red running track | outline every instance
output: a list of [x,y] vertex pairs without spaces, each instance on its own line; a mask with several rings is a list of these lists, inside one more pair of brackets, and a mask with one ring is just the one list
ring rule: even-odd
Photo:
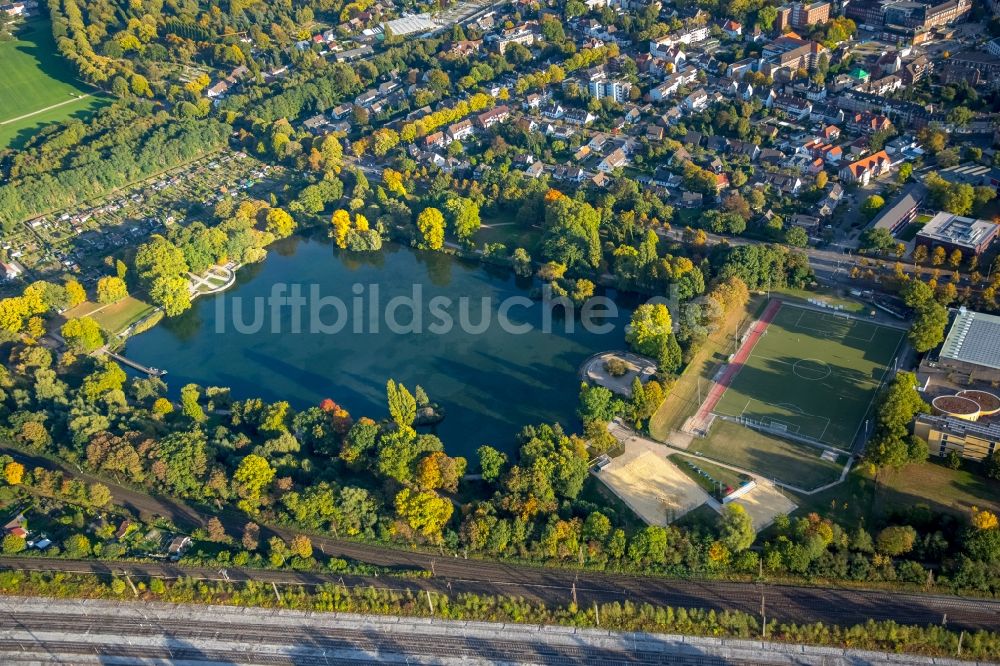
[[723,373],[710,390],[695,416],[695,422],[701,427],[703,426],[729,386],[751,354],[757,342],[782,306],[782,301],[778,299],[772,299],[761,316],[754,324],[752,330]]

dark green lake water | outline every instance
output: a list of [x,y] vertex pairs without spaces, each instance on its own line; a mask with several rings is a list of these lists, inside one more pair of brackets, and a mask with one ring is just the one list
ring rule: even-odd
[[[584,330],[577,317],[574,332],[566,332],[566,321],[556,312],[549,334],[541,330],[544,322],[543,304],[517,305],[507,310],[511,324],[531,324],[531,333],[508,333],[496,321],[503,299],[528,296],[531,284],[517,281],[509,271],[497,271],[445,255],[389,245],[382,254],[361,256],[340,252],[324,240],[294,238],[275,245],[264,263],[240,269],[237,285],[223,294],[196,299],[192,310],[128,341],[126,353],[133,360],[170,371],[166,378],[174,396],[185,383],[231,387],[235,398],[259,397],[269,401],[285,399],[299,410],[331,397],[354,416],[386,417],[385,384],[390,377],[412,389],[419,383],[446,411],[446,419],[435,428],[450,454],[475,457],[474,450],[484,442],[512,452],[516,433],[526,424],[557,421],[575,428],[579,365],[592,353],[624,347],[624,329],[632,310],[619,306],[617,316],[600,321],[613,324],[610,334]],[[412,296],[414,284],[422,290],[422,332],[395,333],[387,329],[384,306],[395,296]],[[347,307],[346,325],[337,333],[310,332],[310,290],[314,287],[320,297],[338,297]],[[240,333],[233,321],[238,299],[245,330],[253,330],[256,299],[266,299],[279,284],[285,284],[287,294],[296,284],[308,303],[301,308],[297,333],[292,308],[285,306],[273,318],[269,301],[260,300],[261,330]],[[442,324],[430,306],[435,296],[453,299],[450,307],[438,309],[451,315],[456,324],[447,333],[431,333],[431,326]],[[478,325],[488,313],[492,323],[480,334],[460,326],[460,297],[467,297],[468,322]],[[378,331],[374,331],[368,319],[373,285],[377,285],[381,305]],[[339,315],[333,306],[321,310],[321,322],[332,327]],[[412,324],[411,310],[401,308],[394,319],[402,325]],[[355,323],[356,291],[362,290],[363,316]],[[484,312],[480,298],[492,299]]]

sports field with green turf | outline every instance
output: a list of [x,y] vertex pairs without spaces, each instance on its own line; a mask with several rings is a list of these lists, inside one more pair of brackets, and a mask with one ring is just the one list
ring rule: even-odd
[[18,27],[15,40],[0,42],[0,63],[4,67],[0,78],[0,149],[21,143],[44,125],[84,115],[106,102],[92,90],[77,81],[72,66],[58,54],[51,32],[51,24],[46,20],[36,19]]
[[740,419],[744,423],[756,423],[776,433],[803,437],[839,449],[850,450],[873,399],[887,373],[904,334],[901,330],[854,318],[832,311],[819,311],[787,304],[782,305],[714,410],[718,414]]

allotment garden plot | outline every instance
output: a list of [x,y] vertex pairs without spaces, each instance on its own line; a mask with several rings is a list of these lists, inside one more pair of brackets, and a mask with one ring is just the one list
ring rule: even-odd
[[834,311],[822,311],[782,304],[715,408],[716,414],[738,419],[744,424],[846,450],[850,449],[901,342],[903,331],[850,317]]

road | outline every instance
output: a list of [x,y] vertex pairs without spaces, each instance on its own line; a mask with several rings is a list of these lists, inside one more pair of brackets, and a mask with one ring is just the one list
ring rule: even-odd
[[[713,665],[813,664],[819,666],[886,665],[903,663],[900,655],[789,645],[753,640],[740,641],[645,633],[622,633],[600,629],[472,622],[213,606],[209,607],[105,601],[71,601],[0,597],[0,659],[6,664],[43,663],[88,664],[179,663],[188,664],[293,664],[297,665],[383,663],[486,664],[671,664],[677,666]],[[905,663],[971,666],[972,662],[913,658]]]
[[[759,613],[763,593],[770,616],[784,621],[847,624],[863,623],[869,619],[898,621],[907,624],[938,624],[946,617],[950,629],[995,629],[1000,626],[1000,601],[864,590],[736,582],[689,580],[524,565],[465,558],[457,553],[432,554],[313,535],[313,547],[327,555],[396,569],[432,571],[432,578],[416,579],[389,577],[344,577],[344,583],[411,589],[425,589],[447,594],[467,592],[489,595],[513,595],[561,606],[573,600],[574,589],[580,605],[621,601]],[[135,576],[224,578],[217,568],[193,568],[161,563],[124,563],[28,558],[1,558],[0,567],[103,573],[120,571],[124,565]],[[108,485],[116,502],[136,512],[165,516],[179,525],[205,525],[209,515],[173,499],[152,496],[64,467],[60,469],[87,482],[99,481]],[[226,572],[230,579],[312,584],[339,581],[340,576],[293,572],[229,568]],[[234,511],[218,514],[228,533],[238,536],[248,517]],[[19,454],[14,455],[28,466],[54,467],[51,460]],[[296,531],[272,526],[262,530],[265,539],[272,533],[289,540]]]

